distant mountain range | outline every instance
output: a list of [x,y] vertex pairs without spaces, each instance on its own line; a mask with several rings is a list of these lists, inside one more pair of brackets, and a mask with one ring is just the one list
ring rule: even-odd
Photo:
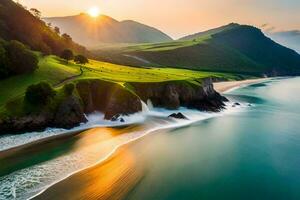
[[274,32],[269,33],[271,32],[265,33],[275,41],[287,47],[291,48],[295,50],[299,53],[300,53],[300,30],[294,30],[290,31]]
[[300,74],[300,55],[294,51],[279,44],[264,35],[260,29],[251,26],[234,24],[229,25],[183,38],[181,40],[165,43],[146,44],[117,48],[101,49],[94,52],[100,59],[115,63],[135,66],[170,67],[184,68],[196,70],[214,71],[236,73],[259,75],[291,75]]
[[102,15],[96,18],[93,18],[86,14],[80,14],[80,15],[61,17],[43,18],[44,21],[60,28],[62,33],[67,33],[77,42],[88,47],[94,47],[101,44],[106,43],[140,43],[163,42],[172,41],[172,38],[158,29],[130,20],[122,21],[118,21],[108,16]]

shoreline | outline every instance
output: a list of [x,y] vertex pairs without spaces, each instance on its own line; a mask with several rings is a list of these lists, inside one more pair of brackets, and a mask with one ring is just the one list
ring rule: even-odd
[[[48,191],[53,191],[50,193],[55,193],[56,190],[52,190],[58,186],[62,187],[66,187],[70,184],[72,185],[70,181],[65,180],[73,180],[73,177],[82,178],[86,172],[88,174],[90,170],[99,171],[99,169],[105,170],[102,166],[110,162],[112,158],[117,157],[123,157],[123,153],[126,149],[126,145],[130,145],[129,144],[141,138],[139,138],[134,140],[120,146],[113,151],[103,159],[98,162],[94,165],[77,171],[67,177],[56,182],[51,185],[41,192],[34,196],[28,199],[39,199],[39,197],[44,197],[45,199],[44,195],[48,193]],[[58,135],[47,138],[43,138],[42,140],[34,141],[30,143],[11,149],[9,149],[3,152],[0,152],[0,157],[10,155],[20,151],[27,148],[34,148],[34,146],[49,142],[54,141],[58,139],[61,140],[65,138],[73,137],[82,133],[84,131],[76,131],[66,134]],[[224,92],[239,86],[251,84],[267,80],[267,79],[255,79],[249,80],[229,82],[224,82],[216,83],[216,90]],[[122,189],[122,185],[117,185],[119,189]],[[119,179],[124,175],[121,173]],[[126,180],[132,177],[126,177],[125,176]],[[152,132],[160,131],[159,129]],[[128,172],[129,168],[124,171]],[[115,188],[116,186],[110,186]],[[88,130],[93,130],[93,128]],[[72,197],[75,198],[76,196]],[[117,160],[120,158],[116,159]]]
[[127,195],[137,183],[141,181],[144,175],[144,171],[137,163],[134,156],[128,149],[128,145],[131,145],[132,141],[116,149],[109,155],[99,163],[79,171],[76,173],[54,184],[38,194],[28,199],[39,200],[50,200],[55,199],[59,200],[70,199],[100,199],[98,200],[122,199],[126,197]]
[[[123,190],[130,191],[141,179],[142,175],[128,174],[127,172],[136,168],[136,165],[132,166],[131,165],[132,169],[126,169],[123,173],[119,174],[118,179],[127,179],[120,185],[118,181],[114,184],[107,183],[108,185],[104,185],[102,178],[98,180],[95,178],[91,178],[91,180],[86,180],[86,176],[92,175],[95,173],[101,173],[101,171],[110,171],[110,173],[104,176],[115,176],[113,173],[116,167],[112,164],[110,165],[107,163],[114,163],[116,159],[124,159],[126,156],[127,146],[143,138],[138,138],[138,139],[127,143],[123,145],[118,148],[113,152],[105,159],[98,163],[92,166],[77,172],[58,182],[47,188],[43,191],[29,199],[50,199],[54,197],[57,199],[64,199],[68,198],[75,199],[79,199],[83,197],[93,197],[97,196],[96,199],[110,199],[111,197],[115,197],[116,193],[119,195],[117,199],[122,199],[127,193]],[[227,91],[232,89],[237,88],[243,85],[248,85],[258,83],[269,79],[263,78],[265,79],[256,79],[240,81],[230,82],[223,82],[217,83],[216,90],[223,93]],[[87,181],[83,183],[89,185],[93,184],[97,185],[99,184],[106,188],[110,188],[106,193],[102,190],[93,190],[97,194],[92,194],[85,192],[87,189],[82,187],[82,180]],[[157,130],[153,132],[162,131],[163,130]],[[81,187],[83,191],[79,191]],[[105,168],[109,166],[109,169]]]
[[[9,155],[15,152],[21,151],[23,149],[37,145],[45,143],[58,139],[75,136],[76,135],[88,130],[96,128],[110,128],[126,126],[134,125],[136,123],[132,123],[132,124],[121,125],[111,126],[100,126],[84,127],[76,129],[76,127],[73,128],[76,130],[66,130],[64,131],[60,134],[50,136],[31,141],[17,146],[13,146],[6,149],[0,150],[0,158],[4,155]],[[214,83],[213,84],[215,90],[220,93],[225,93],[235,88],[237,89],[243,85],[247,86],[248,85],[257,83],[271,79],[269,78],[260,78],[258,79],[250,79],[239,81],[218,82]]]
[[253,84],[259,83],[265,81],[272,79],[270,78],[260,78],[256,79],[249,79],[238,81],[231,81],[219,82],[213,83],[214,87],[215,90],[220,93],[225,93],[232,90],[236,88],[237,89],[243,86],[247,86]]

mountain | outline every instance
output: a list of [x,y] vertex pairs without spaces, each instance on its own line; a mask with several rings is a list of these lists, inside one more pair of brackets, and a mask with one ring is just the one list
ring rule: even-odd
[[300,30],[294,30],[290,31],[274,32],[269,33],[271,32],[265,33],[275,41],[283,45],[292,49],[293,49],[299,53],[300,53]]
[[81,53],[85,53],[86,52],[85,48],[73,42],[67,38],[62,37],[50,28],[41,20],[37,17],[34,16],[21,5],[16,3],[11,0],[0,0],[0,38],[7,40],[18,40],[24,44],[29,46],[34,50],[40,51],[46,54],[60,54],[63,49],[69,48]]
[[224,29],[219,31],[212,30],[213,34],[206,34],[191,40],[183,40],[166,43],[147,44],[125,47],[118,49],[101,49],[94,52],[100,59],[120,64],[125,64],[135,66],[160,67],[169,67],[184,68],[198,70],[213,71],[259,75],[300,75],[300,55],[294,51],[278,44],[264,35],[260,29],[251,26],[235,24],[233,27]]
[[61,32],[69,33],[74,40],[75,41],[88,47],[92,47],[106,43],[144,43],[161,42],[172,41],[172,38],[160,31],[152,27],[133,21],[129,20],[123,21],[118,21],[108,16],[102,15],[96,18],[93,18],[86,14],[81,14],[74,16],[60,17],[44,18],[44,21],[60,28]]
[[179,39],[180,40],[190,40],[197,39],[197,38],[205,36],[214,34],[226,30],[237,27],[238,26],[240,25],[236,23],[230,23],[230,24],[216,28],[201,32],[186,36]]

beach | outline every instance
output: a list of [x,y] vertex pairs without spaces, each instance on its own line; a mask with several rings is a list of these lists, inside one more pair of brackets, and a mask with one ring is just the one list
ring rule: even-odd
[[71,199],[101,199],[105,200],[116,199],[123,199],[130,191],[134,185],[136,185],[141,179],[143,175],[142,169],[139,168],[136,162],[134,155],[124,146],[108,159],[102,163],[98,165],[84,170],[56,184],[34,199],[39,200],[47,200],[60,199],[64,200]]
[[234,88],[237,88],[242,86],[245,85],[253,84],[268,80],[270,78],[260,78],[258,79],[250,79],[238,81],[232,81],[222,82],[218,82],[214,83],[214,86],[215,90],[219,92],[219,93],[223,93]]

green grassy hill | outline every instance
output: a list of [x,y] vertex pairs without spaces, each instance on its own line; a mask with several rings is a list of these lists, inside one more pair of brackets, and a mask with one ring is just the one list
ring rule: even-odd
[[234,28],[239,26],[239,24],[235,23],[230,23],[230,24],[216,28],[201,32],[186,36],[179,39],[180,40],[185,41],[197,39],[197,38],[210,35],[214,34],[227,30]]
[[165,43],[147,44],[118,48],[104,49],[93,52],[98,56],[98,59],[120,64],[124,64],[134,66],[146,66],[163,67],[167,66],[197,70],[250,74],[255,75],[300,75],[300,55],[294,51],[280,45],[268,38],[258,29],[254,27],[242,25],[236,25],[234,27],[222,29],[217,32],[212,30],[213,34],[208,34],[192,40],[182,41],[177,41]]
[[[80,65],[73,63],[66,64],[65,61],[55,56],[44,56],[46,57],[39,56],[39,67],[35,72],[11,77],[0,81],[0,89],[1,93],[0,98],[0,108],[4,106],[8,102],[23,96],[28,86],[43,81],[47,81],[54,87],[58,88],[69,82],[82,79],[99,79],[120,84],[125,87],[127,82],[159,82],[177,80],[183,80],[192,81],[199,79],[210,77],[221,78],[231,80],[241,78],[237,75],[228,74],[222,73],[204,72],[170,68],[138,68],[114,64],[92,60],[91,59],[87,65]],[[80,68],[82,68],[83,72],[82,75]]]

